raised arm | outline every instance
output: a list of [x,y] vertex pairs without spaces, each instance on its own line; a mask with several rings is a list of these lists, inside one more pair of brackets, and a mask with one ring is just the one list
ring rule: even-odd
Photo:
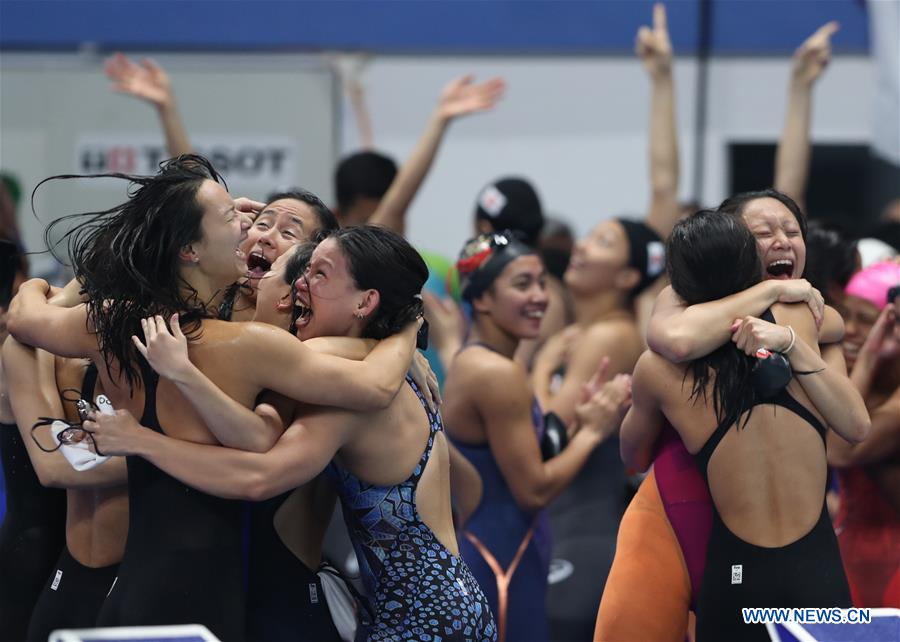
[[646,223],[664,239],[668,237],[679,216],[678,196],[679,174],[679,162],[672,67],[673,52],[667,28],[666,10],[663,4],[654,5],[652,29],[642,26],[636,35],[636,52],[642,61],[652,83],[650,128],[649,133],[649,161],[651,192],[651,201]]
[[42,279],[30,279],[21,285],[16,296],[11,302],[7,322],[8,332],[21,343],[40,348],[57,355],[65,357],[95,357],[97,352],[96,336],[89,331],[86,306],[81,304],[71,308],[63,308],[50,304],[47,298],[50,292],[50,285]]
[[399,234],[404,235],[406,226],[406,212],[430,169],[447,128],[453,120],[459,117],[491,109],[502,96],[505,86],[504,82],[497,78],[475,85],[472,76],[468,75],[451,81],[442,91],[437,106],[430,119],[423,134],[410,157],[402,167],[368,223],[384,226]]
[[201,491],[224,498],[262,501],[308,482],[322,471],[342,445],[349,429],[345,422],[324,420],[324,414],[309,428],[296,421],[286,430],[272,449],[264,454],[177,440],[142,426],[128,411],[120,410],[114,415],[95,415],[94,420],[85,423],[85,427],[93,432],[97,444],[104,453],[141,456],[168,474]]
[[182,120],[178,111],[168,74],[151,59],[143,59],[139,66],[121,53],[117,53],[105,62],[105,73],[113,82],[113,90],[136,97],[147,102],[155,107],[164,132],[168,154],[173,157],[193,152]]
[[[32,437],[31,427],[42,417],[65,418],[54,372],[54,355],[21,344],[10,336],[3,344],[2,353],[11,403],[22,440],[40,482],[44,487],[65,488],[93,488],[117,486],[128,482],[124,458],[112,458],[96,468],[77,472],[59,451],[48,453],[39,448]],[[48,449],[55,445],[48,428],[37,436]]]
[[[543,508],[566,487],[585,464],[591,452],[618,428],[621,418],[619,407],[626,402],[627,392],[624,383],[609,382],[602,406],[606,414],[577,430],[567,446],[560,454],[544,462],[536,439],[531,416],[531,400],[524,370],[517,364],[501,363],[499,359],[482,365],[469,384],[476,397],[477,410],[483,418],[490,448],[517,504],[525,511],[536,511]],[[505,382],[498,387],[497,381]]]
[[790,280],[767,280],[743,291],[720,300],[687,306],[683,303],[671,287],[667,286],[659,295],[648,326],[647,339],[648,347],[668,360],[677,363],[689,361],[706,355],[731,339],[733,320],[746,316],[758,316],[776,302],[806,302],[818,324],[824,316],[824,301],[819,292],[803,279]]
[[830,39],[839,28],[838,22],[829,22],[821,27],[798,48],[794,55],[788,94],[788,104],[783,130],[776,153],[774,188],[790,196],[805,210],[805,195],[808,178],[810,158],[810,120],[813,85],[829,62],[831,54]]

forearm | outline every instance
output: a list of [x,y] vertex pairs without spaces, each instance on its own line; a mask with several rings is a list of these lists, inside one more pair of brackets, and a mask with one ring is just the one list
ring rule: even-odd
[[266,421],[251,409],[244,406],[225,393],[202,372],[191,363],[189,368],[174,381],[179,390],[191,403],[201,416],[204,422],[215,437],[223,446],[255,452],[266,452],[275,444],[282,431],[279,427]]
[[406,219],[406,212],[431,167],[450,120],[436,111],[432,116],[423,134],[410,157],[400,170],[369,222],[371,224],[381,225],[401,235],[405,235]]
[[830,465],[839,468],[858,466],[876,465],[896,458],[900,449],[900,401],[894,399],[872,413],[870,433],[863,442],[851,443],[835,434],[828,434],[828,460]]
[[748,289],[720,300],[693,305],[665,315],[654,314],[649,324],[647,340],[649,348],[675,364],[693,360],[706,355],[728,342],[732,336],[731,326],[735,319],[745,316],[758,316],[776,302],[778,298],[771,281],[765,281]]
[[787,111],[783,130],[776,153],[775,180],[775,188],[802,204],[806,188],[809,168],[810,152],[810,121],[812,84],[792,77],[790,85]]
[[[171,476],[196,489],[222,498],[258,501],[278,494],[269,490],[275,473],[280,472],[266,465],[265,455],[240,450],[176,440],[142,426],[130,443],[131,454],[142,457]],[[262,497],[259,489],[264,488],[272,494]]]
[[671,70],[653,80],[649,144],[649,161],[651,192],[651,203],[646,223],[665,239],[670,234],[679,214],[678,202],[679,162],[674,103],[674,85]]
[[522,508],[537,510],[544,508],[569,485],[584,466],[591,454],[601,442],[599,437],[587,431],[579,431],[573,437],[564,450],[558,455],[543,463],[543,476],[541,482],[532,491],[527,505]]
[[157,111],[159,119],[165,135],[167,150],[170,157],[175,157],[193,152],[183,121],[178,110],[173,96],[168,102],[157,106]]
[[874,382],[875,374],[878,368],[878,360],[876,355],[872,355],[865,351],[861,351],[850,375],[850,380],[862,396],[866,397],[869,393]]
[[[46,452],[39,448],[32,435],[32,427],[41,417],[64,418],[64,412],[56,384],[52,356],[19,343],[10,337],[4,344],[3,351],[4,365],[9,374],[9,391],[13,413],[24,445],[40,483],[45,487],[62,488],[88,488],[116,486],[126,482],[125,461],[111,460],[93,469],[79,472],[74,469],[59,451]],[[49,427],[39,429],[35,435],[47,449],[57,445]]]
[[812,403],[822,416],[826,424],[845,439],[852,442],[858,442],[866,438],[870,427],[870,419],[863,400],[859,392],[846,376],[844,372],[840,372],[836,364],[830,364],[802,340],[797,340],[788,357],[791,367],[795,371],[797,380]]

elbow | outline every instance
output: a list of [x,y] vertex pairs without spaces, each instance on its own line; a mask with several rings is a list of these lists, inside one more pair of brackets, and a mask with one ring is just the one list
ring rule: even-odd
[[545,508],[549,503],[549,496],[539,491],[530,492],[516,498],[516,502],[523,511],[530,513],[535,513]]
[[675,363],[683,363],[690,360],[693,356],[694,345],[689,336],[682,335],[670,330],[657,331],[648,333],[647,342],[650,349],[657,354],[662,356],[669,361]]
[[871,431],[871,421],[867,413],[864,416],[859,418],[851,427],[849,442],[856,444],[865,440],[869,435]]
[[278,494],[273,492],[268,475],[266,475],[262,470],[251,474],[243,485],[239,498],[246,501],[258,502],[266,500]]
[[651,466],[652,460],[649,447],[643,449],[632,446],[627,440],[622,439],[620,442],[620,455],[626,469],[632,470],[638,472],[644,472]]
[[392,403],[398,392],[399,388],[395,386],[391,386],[383,382],[379,382],[376,387],[374,395],[372,399],[372,409],[379,410],[385,409]]
[[35,473],[41,486],[46,488],[63,489],[67,488],[66,480],[64,479],[64,475],[60,474],[52,467],[37,465],[39,466],[34,466]]

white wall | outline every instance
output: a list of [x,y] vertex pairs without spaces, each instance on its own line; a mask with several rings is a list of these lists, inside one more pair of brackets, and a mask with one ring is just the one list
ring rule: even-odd
[[[642,212],[648,201],[646,161],[649,83],[638,61],[630,57],[422,57],[386,56],[374,58],[362,74],[375,133],[375,144],[402,161],[411,150],[445,81],[469,71],[481,78],[499,74],[509,82],[506,98],[495,111],[454,123],[434,167],[410,213],[410,239],[420,247],[454,256],[470,232],[474,198],[486,181],[516,172],[534,179],[548,212],[564,215],[582,234],[598,221],[613,215]],[[321,57],[290,54],[258,56],[180,54],[156,57],[170,69],[189,131],[196,134],[238,133],[290,138],[298,153],[297,182],[332,200],[331,174],[337,143],[331,75]],[[73,170],[73,145],[83,131],[136,132],[160,137],[152,109],[130,98],[110,95],[99,57],[48,54],[24,59],[4,53],[0,76],[0,167],[21,173],[26,193],[45,175]],[[730,141],[774,141],[779,133],[784,112],[789,65],[788,58],[722,58],[711,63],[704,202],[714,204],[726,195],[727,145]],[[865,57],[836,57],[816,90],[812,135],[815,141],[867,142],[872,129],[873,69]],[[678,126],[681,142],[682,196],[689,196],[693,178],[693,135],[696,65],[694,59],[679,59],[675,66]],[[19,210],[30,250],[41,250],[41,227],[26,205]],[[85,203],[59,197],[41,211],[69,212]],[[344,151],[354,149],[354,126],[343,110]],[[261,196],[266,187],[232,183],[233,192]],[[56,90],[50,78],[65,79],[67,68],[78,73]]]
[[[411,240],[421,247],[454,256],[470,231],[474,197],[487,181],[505,174],[521,174],[534,179],[547,211],[565,216],[582,234],[598,221],[617,214],[642,212],[648,202],[646,150],[650,85],[638,61],[632,58],[592,58],[382,57],[373,59],[362,75],[373,123],[375,146],[402,160],[410,152],[445,81],[469,71],[481,78],[499,75],[509,82],[506,98],[494,112],[474,116],[454,124],[430,175],[412,208],[409,228]],[[786,58],[724,58],[713,61],[710,68],[704,202],[716,203],[727,195],[727,143],[735,141],[776,141],[783,119],[790,61]],[[836,57],[816,89],[812,133],[815,142],[868,142],[872,126],[873,73],[868,58]],[[694,113],[697,66],[694,59],[678,59],[675,69],[683,196],[689,197],[693,179]],[[345,112],[343,150],[352,150],[355,144],[354,124]]]
[[[136,98],[113,93],[102,69],[104,57],[88,51],[83,54],[4,54],[0,60],[0,167],[17,175],[22,183],[23,195],[18,217],[28,251],[44,251],[43,227],[61,215],[109,208],[125,199],[123,181],[88,180],[49,184],[38,192],[34,205],[40,220],[31,213],[29,197],[37,182],[53,174],[98,172],[81,167],[77,150],[103,148],[142,152],[148,147],[162,146],[163,137],[154,109]],[[233,193],[260,198],[274,189],[302,183],[329,194],[331,168],[335,162],[339,127],[336,123],[336,90],[333,74],[320,57],[295,55],[165,54],[153,56],[168,71],[192,144],[200,148],[228,148],[238,159],[276,148],[283,156],[279,172],[229,170],[220,166]],[[43,274],[55,268],[55,262],[46,254],[31,257],[32,273]],[[132,173],[153,173],[153,165],[138,163]]]

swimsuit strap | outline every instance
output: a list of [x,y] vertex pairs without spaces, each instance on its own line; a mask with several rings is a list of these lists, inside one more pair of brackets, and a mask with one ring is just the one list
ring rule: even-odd
[[[777,392],[774,396],[767,399],[754,398],[746,408],[739,411],[736,417],[728,417],[718,425],[710,437],[698,453],[694,456],[702,473],[706,476],[709,462],[713,453],[730,428],[737,423],[740,417],[749,412],[757,405],[771,405],[780,406],[792,412],[811,425],[819,434],[824,442],[827,429],[817,417],[807,408],[793,397],[785,387]],[[769,308],[761,314],[760,318],[771,323],[776,322]]]
[[151,428],[161,433],[156,407],[156,398],[159,376],[152,368],[143,357],[139,357],[138,364],[141,371],[145,394],[144,406],[140,420],[141,425]]
[[89,362],[84,374],[82,384],[81,397],[88,401],[93,401],[94,394],[98,373],[98,368],[94,362]]
[[416,486],[424,471],[426,465],[430,458],[433,447],[435,436],[442,428],[440,416],[431,411],[423,394],[411,377],[407,376],[406,380],[412,388],[426,412],[429,423],[429,438],[425,449],[415,470],[406,483],[411,483]]

